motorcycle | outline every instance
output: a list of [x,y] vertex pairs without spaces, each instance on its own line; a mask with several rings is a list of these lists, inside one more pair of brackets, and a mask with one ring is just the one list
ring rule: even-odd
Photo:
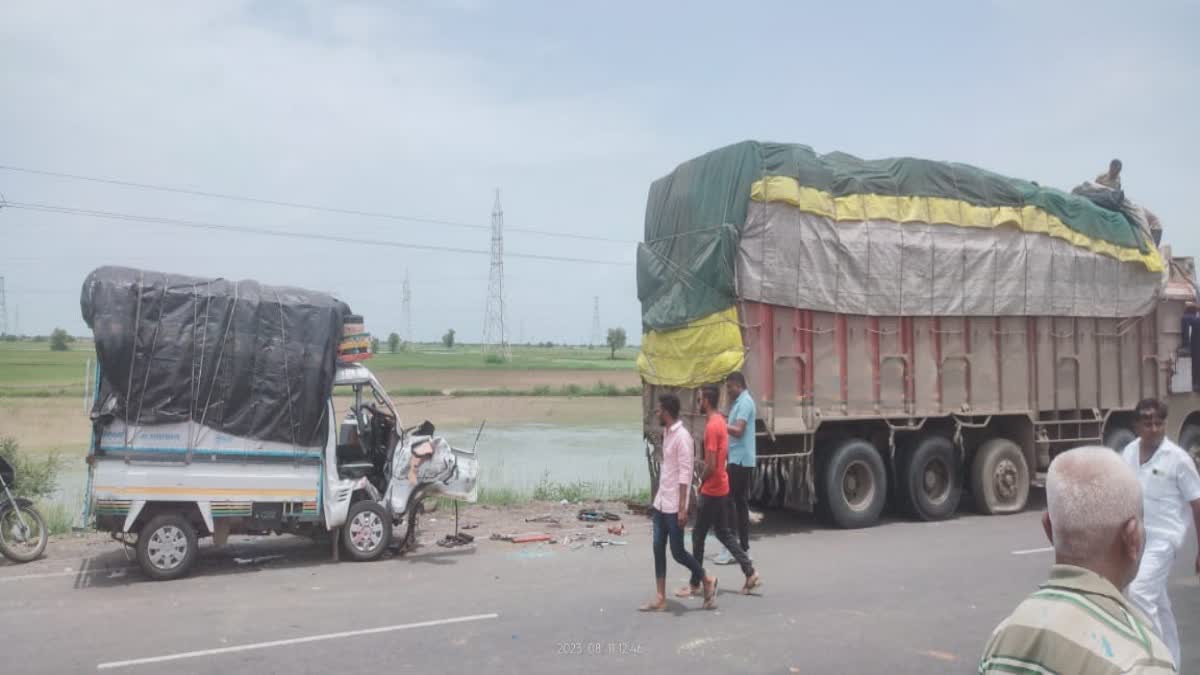
[[45,550],[48,539],[48,532],[43,518],[30,500],[13,495],[9,487],[15,483],[15,470],[4,458],[0,456],[0,488],[3,492],[0,496],[0,554],[16,563],[25,563],[37,559]]

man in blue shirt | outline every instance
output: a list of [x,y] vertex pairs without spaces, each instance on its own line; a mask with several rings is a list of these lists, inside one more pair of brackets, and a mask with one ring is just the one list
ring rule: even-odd
[[[743,551],[749,552],[749,509],[748,500],[751,480],[756,463],[756,440],[755,436],[756,408],[753,398],[748,390],[744,374],[735,371],[726,378],[726,391],[731,404],[728,420],[729,445],[728,470],[733,524]],[[724,550],[714,561],[719,564],[731,564],[734,558]]]

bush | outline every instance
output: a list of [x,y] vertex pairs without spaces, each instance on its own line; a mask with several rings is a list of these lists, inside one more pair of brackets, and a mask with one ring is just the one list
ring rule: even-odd
[[15,439],[8,437],[0,439],[0,456],[13,466],[15,473],[14,485],[10,486],[13,494],[32,499],[51,497],[56,490],[58,474],[62,467],[61,458],[56,455],[51,455],[41,460],[34,459],[22,454]]
[[502,355],[492,352],[486,355],[484,359],[486,364],[497,365],[505,364],[505,360]]
[[6,342],[13,343],[18,341],[18,337],[13,334],[5,334],[2,339]]
[[50,348],[52,351],[61,352],[70,350],[68,344],[70,336],[62,328],[56,328],[50,336]]

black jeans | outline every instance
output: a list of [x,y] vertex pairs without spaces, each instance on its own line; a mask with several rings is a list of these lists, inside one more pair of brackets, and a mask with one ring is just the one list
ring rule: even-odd
[[729,513],[732,521],[731,528],[736,532],[742,551],[748,553],[749,549],[749,507],[748,502],[751,479],[753,474],[753,467],[747,467],[735,464],[728,464],[727,469],[730,482],[730,494],[731,506]]
[[729,526],[729,513],[731,506],[729,495],[715,496],[699,495],[697,520],[693,530],[693,556],[699,561],[703,561],[704,557],[705,540],[710,528],[715,528],[716,537],[726,548],[738,563],[747,578],[753,576],[755,571],[749,558],[739,544],[738,540]]
[[1200,391],[1200,315],[1194,314],[1184,314],[1181,321],[1182,346],[1188,349],[1191,357],[1191,368],[1193,391]]
[[678,521],[678,514],[667,514],[652,508],[653,535],[652,540],[656,579],[666,578],[666,550],[668,539],[674,560],[688,569],[691,573],[690,582],[691,586],[699,586],[705,578],[705,571],[699,562],[686,549],[683,539],[683,530]]

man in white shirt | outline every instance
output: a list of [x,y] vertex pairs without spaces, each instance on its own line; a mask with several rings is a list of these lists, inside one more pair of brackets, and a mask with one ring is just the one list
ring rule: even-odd
[[[1178,631],[1168,594],[1168,582],[1172,564],[1179,549],[1183,544],[1189,528],[1195,525],[1200,536],[1200,474],[1188,453],[1165,437],[1167,406],[1156,398],[1140,401],[1135,410],[1138,439],[1129,444],[1122,453],[1123,460],[1137,472],[1144,499],[1146,539],[1145,551],[1136,578],[1126,591],[1130,598],[1155,624],[1161,637],[1170,650],[1178,667],[1181,653]],[[1200,575],[1200,556],[1195,569]]]

